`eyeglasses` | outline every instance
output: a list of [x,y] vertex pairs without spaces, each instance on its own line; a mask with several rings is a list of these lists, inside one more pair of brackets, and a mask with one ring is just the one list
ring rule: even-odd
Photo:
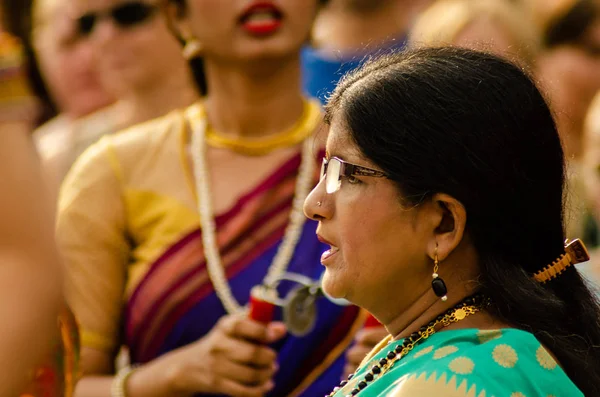
[[336,157],[333,157],[329,159],[323,158],[320,177],[321,181],[325,178],[326,193],[330,194],[334,193],[340,189],[342,178],[347,178],[355,176],[387,178],[387,174],[382,171],[377,170],[353,164],[344,161]]
[[145,3],[141,1],[129,1],[104,11],[94,11],[86,13],[76,19],[79,32],[82,36],[87,36],[92,33],[99,19],[107,18],[111,18],[116,25],[121,28],[128,28],[143,23],[155,14],[157,7],[156,5]]

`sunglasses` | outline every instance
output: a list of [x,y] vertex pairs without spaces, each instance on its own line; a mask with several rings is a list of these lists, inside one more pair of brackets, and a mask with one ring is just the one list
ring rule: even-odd
[[323,158],[321,169],[320,179],[321,181],[325,178],[326,193],[331,194],[336,192],[340,189],[342,178],[347,178],[355,176],[385,178],[389,177],[382,171],[381,171],[346,162],[336,157],[333,157],[329,159]]
[[157,6],[152,4],[145,3],[141,1],[130,1],[119,5],[104,11],[93,11],[84,14],[77,19],[78,31],[83,36],[89,36],[93,32],[96,25],[100,19],[109,18],[120,28],[129,28],[147,21],[154,15],[157,10]]

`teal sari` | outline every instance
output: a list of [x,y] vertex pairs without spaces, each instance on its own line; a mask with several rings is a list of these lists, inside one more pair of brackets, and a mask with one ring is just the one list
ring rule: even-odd
[[[395,397],[566,397],[583,397],[583,393],[578,389],[552,357],[532,334],[516,329],[488,330],[463,329],[436,333],[416,347],[400,360],[386,373],[368,384],[357,396],[362,397],[384,396]],[[377,361],[383,358],[401,342],[386,339],[364,360],[356,374],[348,384],[336,393],[335,397],[346,397],[365,376]]]

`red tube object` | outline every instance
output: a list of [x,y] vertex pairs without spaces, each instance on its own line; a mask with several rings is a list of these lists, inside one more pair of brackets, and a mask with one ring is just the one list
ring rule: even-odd
[[251,290],[249,306],[249,318],[253,320],[264,324],[268,324],[273,321],[274,314],[275,310],[275,305],[269,301],[265,300],[265,292],[263,287],[257,286],[259,287],[255,287]]

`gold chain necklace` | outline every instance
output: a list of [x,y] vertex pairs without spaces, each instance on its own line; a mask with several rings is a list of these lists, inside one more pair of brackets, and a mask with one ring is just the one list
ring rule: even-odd
[[277,149],[294,146],[301,143],[311,136],[322,118],[321,106],[318,101],[314,100],[305,101],[302,115],[294,126],[284,132],[270,136],[257,138],[242,138],[238,137],[234,138],[225,136],[219,133],[207,126],[205,134],[205,140],[207,145],[217,148],[228,149],[247,156],[263,156]]
[[[418,345],[427,339],[436,332],[436,328],[440,326],[444,328],[484,309],[490,304],[489,300],[481,295],[476,295],[466,299],[431,322],[406,338],[392,350],[383,358],[378,361],[355,387],[348,392],[344,392],[343,396],[353,396],[357,395],[368,386],[388,372],[394,365],[404,357]],[[326,397],[332,397],[339,391],[348,386],[348,382],[356,376],[356,372],[348,377],[348,380],[343,381]]]

